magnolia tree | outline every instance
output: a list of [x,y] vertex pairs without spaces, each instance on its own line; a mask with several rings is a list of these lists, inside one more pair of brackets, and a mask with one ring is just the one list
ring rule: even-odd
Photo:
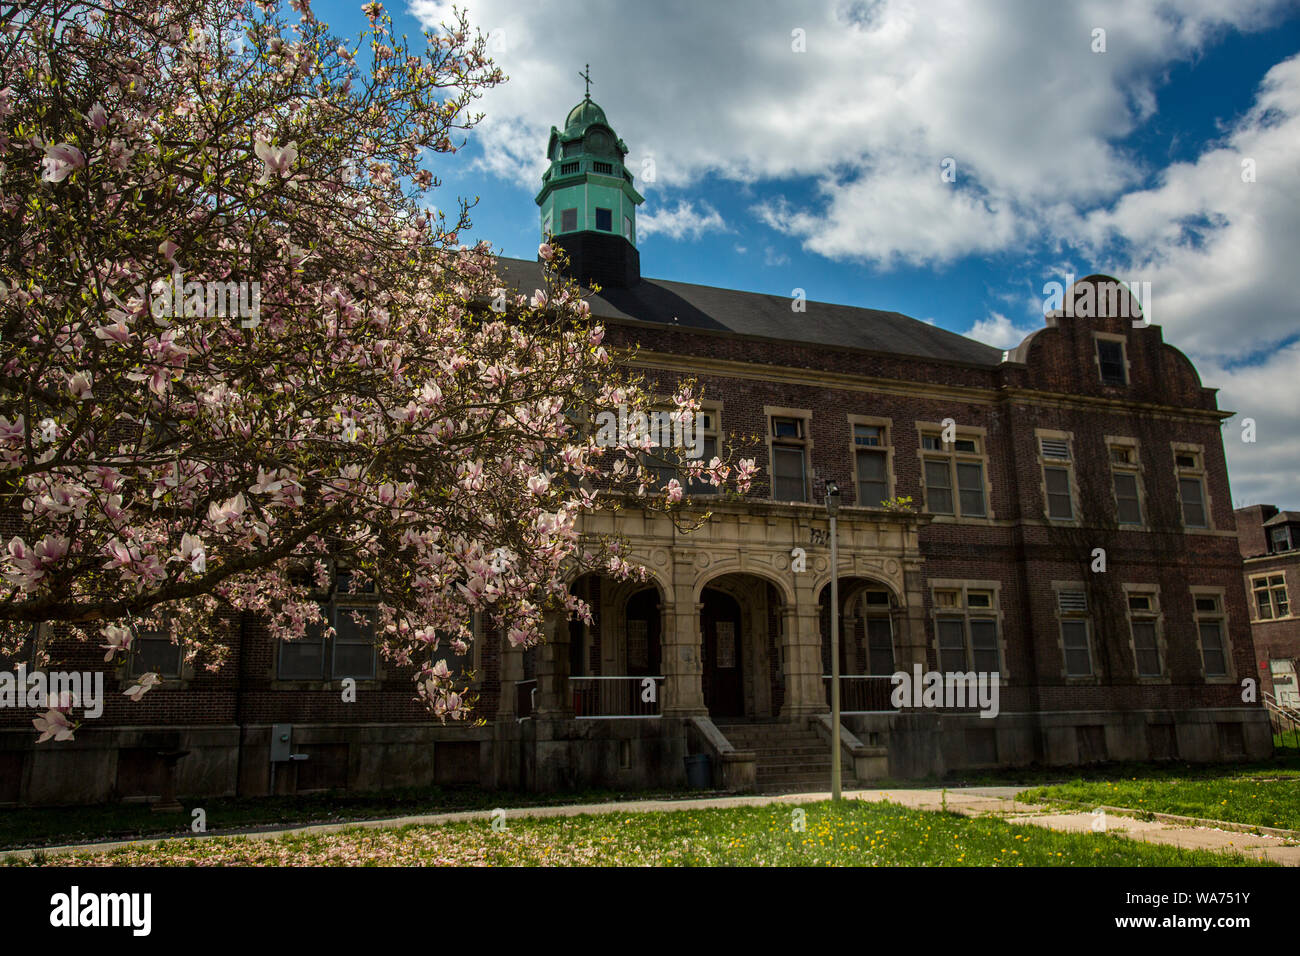
[[[545,613],[590,614],[565,586],[578,572],[641,575],[617,539],[592,540],[581,533],[582,512],[626,505],[680,511],[682,484],[656,486],[640,461],[651,440],[644,434],[604,435],[593,426],[603,409],[648,409],[651,397],[624,355],[610,355],[578,289],[562,279],[549,246],[541,246],[546,287],[523,294],[503,288],[487,245],[460,247],[467,207],[451,222],[428,205],[432,164],[461,146],[454,139],[480,118],[466,112],[479,92],[504,80],[462,15],[412,46],[375,2],[363,7],[370,26],[351,41],[334,37],[301,0],[287,21],[274,4],[218,0],[45,2],[3,12],[0,90],[0,516],[7,545],[0,557],[0,651],[12,654],[38,623],[52,622],[121,661],[141,627],[169,629],[195,663],[215,670],[226,652],[216,620],[230,611],[264,615],[273,638],[291,640],[322,623],[313,589],[330,587],[336,568],[376,595],[377,640],[387,658],[418,666],[417,695],[441,718],[466,716],[464,684],[437,655],[448,642],[463,653],[477,611],[520,647],[538,642]],[[747,489],[754,465],[683,460],[682,478]],[[76,722],[64,707],[42,717],[44,736],[68,737]],[[700,397],[684,382],[672,398],[673,415],[693,414]],[[149,674],[127,693],[136,699],[159,678]]]

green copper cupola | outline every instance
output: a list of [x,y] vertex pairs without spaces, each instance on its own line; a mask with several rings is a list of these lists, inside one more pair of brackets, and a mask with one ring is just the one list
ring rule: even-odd
[[634,188],[632,175],[623,162],[629,150],[608,123],[604,110],[592,100],[589,93],[569,112],[563,131],[552,126],[547,146],[548,167],[535,200],[540,208],[542,237],[564,248],[570,259],[572,273],[579,281],[607,286],[631,286],[640,280],[639,257],[636,248],[636,207],[645,200]]

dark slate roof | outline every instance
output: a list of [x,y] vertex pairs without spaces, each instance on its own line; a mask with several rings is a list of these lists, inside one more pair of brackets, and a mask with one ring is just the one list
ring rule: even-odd
[[[643,279],[632,288],[607,288],[589,299],[594,315],[603,319],[659,323],[771,339],[859,349],[985,366],[1000,365],[1002,351],[897,312],[810,301],[804,313],[792,312],[791,298],[656,279]],[[542,285],[539,262],[500,257],[498,264],[502,280],[527,295]]]
[[1265,526],[1273,526],[1296,522],[1300,522],[1300,512],[1292,511],[1280,511],[1278,514],[1262,523]]

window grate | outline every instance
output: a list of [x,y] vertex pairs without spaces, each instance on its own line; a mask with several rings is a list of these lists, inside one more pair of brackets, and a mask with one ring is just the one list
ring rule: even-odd
[[612,175],[613,171],[613,167],[610,163],[595,161],[597,162],[593,162],[593,171],[599,174]]

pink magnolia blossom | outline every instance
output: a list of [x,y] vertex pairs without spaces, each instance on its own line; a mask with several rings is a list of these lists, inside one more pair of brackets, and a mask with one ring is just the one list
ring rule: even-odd
[[86,168],[86,159],[80,149],[67,143],[61,143],[47,147],[41,162],[42,168],[41,179],[46,182],[61,183],[75,170]]
[[134,685],[124,692],[124,696],[128,696],[132,701],[137,702],[153,687],[162,683],[162,680],[157,673],[147,673],[140,677]]
[[263,175],[257,182],[260,186],[270,182],[273,176],[284,178],[289,176],[291,167],[298,157],[297,142],[291,142],[283,147],[276,147],[269,141],[259,136],[254,143],[254,152],[263,164]]
[[70,722],[67,715],[56,709],[50,709],[41,715],[33,719],[32,724],[41,733],[36,743],[41,743],[52,738],[56,741],[60,742],[74,739],[74,727]]
[[130,650],[133,638],[133,633],[129,628],[113,625],[109,625],[101,629],[100,633],[108,642],[99,646],[107,651],[102,660],[109,662],[119,653]]

